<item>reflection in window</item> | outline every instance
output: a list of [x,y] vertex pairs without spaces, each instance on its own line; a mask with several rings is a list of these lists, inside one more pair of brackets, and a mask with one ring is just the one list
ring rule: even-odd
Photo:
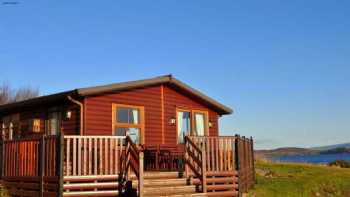
[[115,104],[113,109],[114,111],[113,112],[115,115],[113,122],[113,126],[115,135],[120,136],[124,136],[128,135],[132,140],[134,143],[139,144],[141,143],[141,134],[142,124],[141,113],[143,113],[142,109],[144,109],[141,107],[121,105]]
[[117,110],[117,122],[120,123],[137,124],[139,123],[139,110],[137,109],[132,108],[118,107]]
[[178,135],[178,143],[182,144],[184,141],[185,136],[190,134],[191,130],[191,121],[190,112],[180,111],[179,111],[177,115],[177,123],[178,129],[177,127]]
[[206,132],[206,118],[205,113],[203,113],[195,112],[194,115],[194,133],[195,131],[194,135],[197,136],[204,136]]
[[115,135],[120,136],[124,136],[128,135],[135,144],[140,144],[140,129],[138,128],[117,128],[116,131]]

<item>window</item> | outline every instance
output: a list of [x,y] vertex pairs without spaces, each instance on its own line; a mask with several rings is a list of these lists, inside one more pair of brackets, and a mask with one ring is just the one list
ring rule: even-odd
[[50,112],[48,116],[47,127],[47,134],[50,135],[57,135],[60,130],[60,113],[58,112]]
[[144,111],[143,107],[125,105],[113,104],[113,129],[114,135],[120,136],[124,136],[129,135],[133,142],[137,144],[141,144],[143,139],[142,133],[143,131],[143,115]]
[[180,144],[184,143],[184,140],[185,136],[190,134],[191,130],[191,115],[190,111],[178,111],[177,114],[177,127],[178,135],[177,142]]
[[187,135],[200,136],[204,136],[208,134],[208,127],[209,129],[208,123],[209,125],[208,118],[208,112],[204,111],[195,110],[189,111],[191,110],[184,110],[178,109],[177,112],[177,142],[180,144],[184,143],[184,137]]
[[32,121],[32,125],[31,126],[32,132],[40,132],[40,119],[33,119]]
[[193,113],[194,115],[194,136],[204,136],[206,134],[207,128],[207,122],[206,113],[204,112],[197,112],[197,111]]

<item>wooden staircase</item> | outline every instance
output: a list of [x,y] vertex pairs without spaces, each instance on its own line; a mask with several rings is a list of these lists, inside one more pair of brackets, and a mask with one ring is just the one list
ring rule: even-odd
[[[144,184],[143,197],[199,197],[210,196],[231,197],[238,196],[237,187],[237,182],[236,175],[231,173],[219,174],[212,173],[208,173],[207,180],[208,184],[207,189],[208,189],[207,193],[202,193],[202,187],[198,178],[187,179],[183,176],[177,172],[146,172],[144,175]],[[133,188],[138,188],[138,182],[135,178],[132,182],[133,182]]]
[[[177,172],[146,172],[144,175],[144,183],[143,196],[146,197],[201,197],[206,195],[202,193],[198,193],[200,188],[194,184],[190,184],[189,180],[182,176]],[[133,187],[136,188],[137,186],[137,182],[135,179],[133,182]]]

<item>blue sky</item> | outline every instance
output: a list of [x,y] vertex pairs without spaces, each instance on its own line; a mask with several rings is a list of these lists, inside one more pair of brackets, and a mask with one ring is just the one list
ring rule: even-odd
[[256,148],[273,148],[283,146],[294,146],[309,147],[350,141],[350,22],[349,1],[306,1],[302,0],[290,1],[181,1],[177,0],[155,1],[44,1],[15,0],[18,4],[5,4],[0,0],[0,81],[8,81],[15,87],[29,85],[40,88],[42,95],[80,87],[145,78],[172,73],[178,78],[235,109],[235,114],[221,119],[221,132],[226,135],[237,133],[256,138]]

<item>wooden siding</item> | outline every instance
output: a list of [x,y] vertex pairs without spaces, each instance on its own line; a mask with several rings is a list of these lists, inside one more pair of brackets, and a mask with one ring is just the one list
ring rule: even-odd
[[199,102],[183,93],[168,86],[164,86],[164,94],[165,116],[165,144],[176,144],[177,135],[177,131],[176,125],[169,124],[169,120],[176,117],[176,108],[191,110],[199,110],[208,111],[209,115],[209,120],[212,124],[212,126],[209,130],[209,136],[218,136],[218,119],[219,115],[218,114]]
[[[162,93],[162,86],[159,85],[145,88],[132,90],[128,91],[95,96],[85,98],[84,102],[85,112],[85,116],[84,135],[113,135],[112,130],[112,103],[141,106],[144,106],[145,114],[145,132],[145,144],[150,145],[162,144],[163,140],[165,144],[176,144],[176,125],[169,124],[169,120],[176,117],[176,107],[194,110],[203,110],[209,112],[209,120],[212,124],[212,126],[209,130],[209,136],[218,136],[218,121],[219,115],[217,113],[195,99],[190,97],[183,93],[165,84]],[[162,124],[164,126],[164,139],[162,135]],[[164,111],[164,118],[162,118],[162,111]],[[162,107],[162,102],[165,105]]]
[[[16,126],[13,132],[17,132],[17,129],[20,129],[21,136],[36,136],[42,134],[46,132],[46,123],[48,114],[48,110],[53,106],[48,107],[38,107],[31,109],[26,109],[25,111],[19,112],[19,125],[15,124]],[[62,118],[61,123],[61,129],[65,135],[75,135],[79,134],[80,128],[80,111],[79,107],[75,104],[71,104],[65,103],[67,104],[58,104],[57,107],[62,114],[64,114],[63,112],[69,110],[73,113],[70,119]],[[36,133],[31,132],[30,123],[33,119],[40,119],[40,132]]]
[[112,103],[141,106],[144,106],[145,112],[145,137],[145,144],[157,144],[161,143],[162,138],[161,133],[161,103],[160,86],[155,86],[141,89],[137,89],[130,91],[128,91],[85,98],[85,130],[84,135],[113,135],[112,130]]
[[67,105],[66,109],[71,111],[72,112],[71,117],[70,119],[62,119],[61,128],[62,130],[65,135],[79,135],[80,133],[80,108],[77,104],[73,104],[68,106]]

